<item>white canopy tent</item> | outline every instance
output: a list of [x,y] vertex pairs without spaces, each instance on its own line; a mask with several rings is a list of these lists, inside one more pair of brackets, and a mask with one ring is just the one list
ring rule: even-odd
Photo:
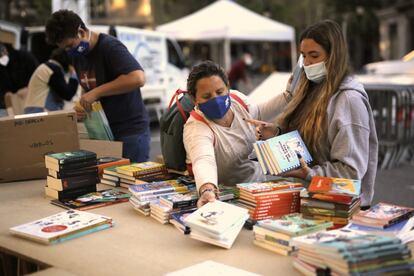
[[278,22],[253,12],[245,8],[230,0],[220,0],[194,13],[172,22],[157,27],[157,30],[163,32],[172,37],[178,40],[197,41],[224,41],[223,45],[224,65],[227,70],[230,66],[230,41],[287,41],[291,43],[291,49],[292,67],[296,62],[295,31],[293,27]]

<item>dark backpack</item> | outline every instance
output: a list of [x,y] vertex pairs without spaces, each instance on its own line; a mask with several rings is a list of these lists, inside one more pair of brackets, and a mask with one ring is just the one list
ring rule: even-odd
[[[160,118],[160,133],[161,151],[167,168],[168,168],[180,171],[184,171],[187,169],[186,164],[186,153],[183,142],[183,127],[194,107],[194,103],[189,94],[179,89],[175,93],[170,102],[169,107]],[[178,100],[179,94],[183,94],[181,98]],[[175,98],[175,103],[173,104]]]
[[[175,93],[170,102],[168,110],[164,112],[160,119],[160,133],[161,151],[167,168],[185,172],[188,168],[186,162],[186,153],[183,142],[183,129],[184,125],[190,116],[193,116],[196,120],[201,121],[206,124],[211,128],[201,115],[200,115],[194,111],[194,103],[190,95],[185,91],[178,89]],[[230,92],[230,96],[236,100],[248,111],[248,106],[236,95]],[[182,94],[181,98],[178,97]],[[174,99],[175,103],[173,105]]]

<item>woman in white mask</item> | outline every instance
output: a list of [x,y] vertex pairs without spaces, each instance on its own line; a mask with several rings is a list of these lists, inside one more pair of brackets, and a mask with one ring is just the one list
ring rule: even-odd
[[309,167],[302,161],[302,168],[284,175],[310,180],[315,175],[356,179],[362,180],[361,206],[368,207],[371,203],[374,192],[374,187],[377,165],[378,143],[374,121],[367,94],[362,85],[355,80],[348,72],[348,54],[345,40],[339,25],[332,20],[325,20],[308,27],[300,36],[300,51],[303,56],[303,70],[300,76],[293,98],[275,124],[267,123],[264,128],[259,122],[252,122],[257,124],[256,130],[260,139],[269,139],[268,130],[280,126],[283,132],[298,130],[316,162]]

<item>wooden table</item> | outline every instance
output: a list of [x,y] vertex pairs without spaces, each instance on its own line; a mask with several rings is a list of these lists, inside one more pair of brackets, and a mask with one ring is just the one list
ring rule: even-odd
[[49,203],[50,199],[44,198],[44,190],[45,180],[28,181],[0,184],[0,250],[4,252],[29,259],[53,267],[52,271],[60,271],[66,275],[162,275],[207,260],[212,260],[252,272],[264,275],[300,275],[292,266],[290,257],[281,256],[253,245],[253,232],[243,229],[230,250],[224,249],[198,241],[192,239],[182,234],[171,225],[163,225],[149,217],[145,217],[134,210],[128,202],[91,210],[90,212],[96,213],[112,217],[115,223],[115,227],[56,245],[44,245],[13,236],[8,232],[10,227],[29,222],[63,211],[64,210]]

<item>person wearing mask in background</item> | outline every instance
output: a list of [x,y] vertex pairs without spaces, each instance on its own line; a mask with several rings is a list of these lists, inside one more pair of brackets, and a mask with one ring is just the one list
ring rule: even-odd
[[120,41],[111,36],[94,32],[88,29],[78,15],[68,10],[60,10],[52,14],[46,25],[46,34],[48,42],[66,50],[71,58],[81,85],[84,91],[79,102],[83,108],[75,108],[79,119],[84,119],[86,115],[85,111],[90,112],[92,103],[99,100],[103,107],[116,141],[123,141],[123,157],[128,158],[135,163],[149,160],[150,139],[149,120],[142,98],[140,88],[145,84],[145,77],[143,69],[137,61]]
[[[51,111],[62,110],[64,106],[64,100],[69,101],[76,94],[78,87],[78,83],[74,69],[70,64],[69,58],[66,52],[62,49],[55,49],[52,52],[49,60],[38,67],[33,74],[28,85],[28,94],[26,98],[24,112],[25,114],[32,113],[36,113],[46,111]],[[69,77],[67,82],[65,77]]]
[[228,78],[230,83],[230,88],[236,90],[240,89],[239,85],[241,80],[242,81],[243,81],[249,91],[252,87],[250,79],[247,75],[247,67],[252,65],[253,62],[252,57],[250,53],[244,53],[240,59],[232,65],[232,66],[228,74]]
[[25,51],[13,49],[12,45],[0,42],[0,116],[8,116],[5,105],[5,96],[7,93],[11,93],[15,94],[23,101],[27,94],[28,89],[27,87],[30,79],[38,64],[36,58],[31,54]]
[[[190,116],[184,126],[183,141],[187,155],[187,163],[191,164],[199,196],[198,207],[210,201],[214,201],[218,191],[218,183],[230,186],[239,183],[261,181],[266,179],[262,173],[259,163],[249,158],[253,151],[253,144],[256,140],[255,133],[255,127],[246,122],[246,118],[257,120],[271,120],[275,114],[280,113],[292,97],[288,91],[276,95],[268,101],[258,105],[252,102],[243,94],[238,91],[229,90],[229,83],[223,68],[211,61],[206,61],[192,68],[187,81],[187,89],[195,104],[195,113]],[[194,116],[198,114],[199,119]]]
[[336,22],[329,20],[324,20],[307,28],[300,36],[300,51],[303,56],[304,66],[292,100],[278,119],[277,124],[251,121],[256,126],[257,136],[263,139],[272,137],[271,133],[278,127],[282,128],[282,133],[298,130],[316,162],[313,166],[309,167],[301,159],[301,168],[284,174],[284,176],[301,178],[310,181],[312,177],[317,175],[322,176],[356,179],[361,180],[361,208],[365,209],[369,207],[373,198],[378,158],[378,142],[374,120],[367,93],[362,85],[351,76],[348,70],[348,54],[346,42],[342,33],[341,28]]

